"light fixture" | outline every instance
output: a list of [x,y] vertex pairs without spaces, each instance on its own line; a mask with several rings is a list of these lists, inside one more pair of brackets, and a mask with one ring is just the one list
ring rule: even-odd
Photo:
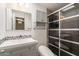
[[71,6],[66,8],[61,11],[66,11],[75,7],[74,5]]
[[18,21],[18,24],[22,24],[22,22],[20,21]]
[[24,6],[22,7],[26,6],[24,7],[29,8],[29,3],[23,3],[19,2],[18,5],[20,6]]
[[24,22],[24,20],[20,19],[16,19],[19,21]]

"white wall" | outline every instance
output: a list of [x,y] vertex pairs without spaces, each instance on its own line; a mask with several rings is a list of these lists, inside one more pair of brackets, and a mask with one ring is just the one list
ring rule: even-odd
[[41,29],[40,30],[36,30],[32,31],[35,32],[31,34],[33,34],[33,38],[39,41],[38,44],[38,46],[43,45],[47,46],[47,30]]
[[47,29],[35,29],[37,30],[33,29],[36,27],[35,21],[36,23],[36,10],[41,10],[39,11],[47,12],[47,9],[42,7],[42,6],[35,5],[36,8],[35,8],[33,12],[35,12],[31,15],[33,15],[32,18],[33,22],[32,20],[32,37],[37,40],[39,41],[38,46],[43,45],[47,46]]
[[5,36],[5,5],[4,4],[0,4],[0,39],[4,38]]

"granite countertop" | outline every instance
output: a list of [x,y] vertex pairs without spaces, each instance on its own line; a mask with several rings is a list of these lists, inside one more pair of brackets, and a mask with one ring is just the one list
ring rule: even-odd
[[17,40],[27,38],[31,38],[31,35],[21,35],[19,36],[9,36],[4,38],[0,40],[0,46],[4,41],[9,40]]
[[36,45],[37,45],[38,41],[31,38],[32,37],[27,37],[23,36],[25,37],[21,36],[23,37],[7,37],[1,40],[0,41],[0,50],[2,49],[6,49],[13,48],[26,46],[25,47]]

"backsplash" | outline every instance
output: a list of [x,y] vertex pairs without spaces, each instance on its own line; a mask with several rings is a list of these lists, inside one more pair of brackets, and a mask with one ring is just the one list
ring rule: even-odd
[[29,35],[20,35],[18,36],[9,36],[5,37],[0,40],[0,44],[7,40],[18,40],[27,38],[31,38],[33,36]]
[[6,37],[12,36],[16,36],[25,35],[31,35],[31,31],[24,31],[20,30],[17,30],[13,31],[6,31]]
[[9,36],[5,37],[5,40],[10,40],[21,39],[27,38],[31,38],[31,35],[20,35],[18,36]]

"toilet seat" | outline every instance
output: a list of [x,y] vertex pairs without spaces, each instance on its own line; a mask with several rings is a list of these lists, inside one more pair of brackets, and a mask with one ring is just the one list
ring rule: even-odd
[[38,50],[41,56],[55,56],[55,55],[48,47],[44,46],[39,46]]

